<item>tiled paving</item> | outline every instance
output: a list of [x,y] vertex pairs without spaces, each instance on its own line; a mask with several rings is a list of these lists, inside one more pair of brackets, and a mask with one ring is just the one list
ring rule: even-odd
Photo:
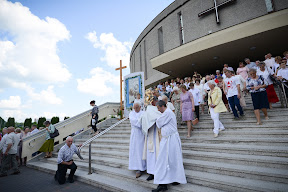
[[[9,175],[6,177],[0,177],[0,191],[3,192],[59,192],[77,192],[81,191],[86,192],[109,192],[106,190],[102,189],[77,181],[73,183],[67,183],[60,185],[54,180],[54,176],[50,174],[39,171],[25,167],[20,167],[21,174],[17,175]],[[11,174],[11,172],[8,173]]]

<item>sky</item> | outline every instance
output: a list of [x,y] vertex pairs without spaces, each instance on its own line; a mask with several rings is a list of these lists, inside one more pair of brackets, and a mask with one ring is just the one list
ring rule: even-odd
[[0,0],[0,116],[6,120],[10,117],[14,117],[17,122],[22,122],[27,118],[37,119],[41,117],[51,118],[58,115],[62,121],[65,116],[71,117],[90,109],[90,101],[95,99],[98,106],[106,102],[119,102],[120,87],[119,80],[119,71],[115,71],[121,59],[128,68],[123,70],[124,75],[129,74],[129,55],[134,42],[146,26],[164,9],[174,0],[148,0],[144,1],[126,0],[40,0],[24,0],[16,1]]

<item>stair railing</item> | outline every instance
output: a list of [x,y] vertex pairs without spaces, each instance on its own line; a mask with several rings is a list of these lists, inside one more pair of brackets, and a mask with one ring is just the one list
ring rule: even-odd
[[82,144],[81,147],[78,148],[78,155],[80,159],[84,159],[81,155],[81,149],[86,146],[89,145],[89,171],[88,173],[89,175],[93,173],[92,172],[91,161],[92,161],[91,156],[92,151],[91,148],[92,142],[94,141],[101,136],[117,126],[123,122],[128,119],[127,117],[119,121],[103,131],[89,139]]
[[288,88],[288,86],[282,81],[276,81],[280,83],[278,83],[279,93],[280,99],[282,107],[284,107],[288,108],[288,101],[287,99],[285,87]]

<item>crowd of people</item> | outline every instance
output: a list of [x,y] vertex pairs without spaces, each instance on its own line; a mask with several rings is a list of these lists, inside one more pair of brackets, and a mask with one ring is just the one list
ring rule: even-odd
[[[14,153],[13,149],[8,149],[7,151],[7,146],[9,146],[9,142],[14,141],[14,136],[17,137],[17,142],[13,143],[12,148],[14,147],[16,150],[15,157],[16,163],[17,161],[17,166],[22,166],[22,165],[26,166],[27,161],[27,157],[22,157],[22,140],[28,136],[37,133],[39,130],[36,125],[32,125],[30,129],[27,125],[23,129],[19,128],[9,127],[5,127],[2,129],[2,133],[0,136],[0,147],[1,155],[0,153],[1,165],[1,169],[5,169],[1,172],[4,173],[1,175],[6,175],[5,164],[5,160],[7,155],[5,156],[6,149],[8,154],[13,153],[14,155]],[[14,162],[14,157],[9,159],[12,161],[13,160]],[[12,137],[13,135],[13,138],[9,138]],[[13,130],[13,131],[10,130],[14,129]]]
[[[203,77],[195,71],[192,77],[178,78],[165,81],[152,88],[147,89],[145,93],[145,99],[141,101],[140,96],[134,101],[133,108],[129,115],[132,131],[131,129],[129,155],[129,170],[136,170],[136,178],[140,177],[145,170],[149,174],[148,181],[152,180],[159,186],[151,192],[166,191],[168,184],[176,185],[187,183],[183,165],[181,142],[177,128],[177,126],[185,123],[188,129],[187,138],[191,137],[192,126],[200,121],[206,105],[214,123],[213,133],[215,138],[218,137],[220,131],[224,131],[225,127],[219,119],[220,113],[232,113],[236,122],[245,118],[245,110],[246,106],[245,97],[251,96],[257,125],[261,125],[260,110],[262,110],[267,121],[269,119],[267,109],[272,109],[272,103],[280,102],[274,88],[274,83],[279,82],[283,83],[287,85],[288,75],[287,62],[288,52],[284,52],[284,58],[278,56],[274,59],[270,53],[265,56],[265,61],[261,61],[251,62],[249,58],[244,59],[244,62],[239,62],[239,66],[235,72],[233,68],[225,63],[222,72],[217,69],[215,74],[210,74]],[[285,94],[288,94],[287,88],[285,87]]]

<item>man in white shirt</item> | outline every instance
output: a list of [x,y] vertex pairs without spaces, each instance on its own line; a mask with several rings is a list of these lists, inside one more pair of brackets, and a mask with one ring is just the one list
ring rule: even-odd
[[239,120],[239,116],[235,107],[236,105],[239,112],[240,112],[240,116],[243,117],[244,117],[243,109],[242,108],[240,104],[241,92],[240,88],[240,84],[239,79],[235,78],[237,77],[232,76],[232,74],[231,70],[227,70],[225,74],[226,76],[226,78],[224,80],[224,87],[223,89],[225,94],[228,98],[228,101],[233,112],[235,121],[236,120]]
[[246,107],[246,103],[244,95],[244,91],[246,88],[246,80],[240,75],[235,75],[235,72],[233,70],[232,75],[235,76],[237,79],[238,77],[238,79],[240,83],[240,92],[241,90],[240,94],[241,92],[240,103],[241,107]]
[[273,55],[270,53],[269,53],[265,56],[267,56],[266,60],[264,61],[267,67],[268,67],[272,69],[273,69],[274,65],[276,62],[275,63],[275,58],[271,56]]
[[190,88],[189,92],[191,92],[193,96],[195,109],[196,117],[199,121],[199,113],[200,97],[201,97],[200,94],[200,90],[198,88],[194,88],[194,84],[192,82],[190,85]]
[[159,82],[159,85],[157,87],[159,93],[161,94],[162,90],[163,84],[162,82]]
[[31,131],[32,130],[30,134],[33,134],[39,132],[39,130],[38,130],[36,125],[32,125],[31,127]]
[[175,108],[171,102],[168,102],[168,97],[166,96],[162,96],[162,99],[166,104],[169,109],[171,109],[171,112],[172,110],[175,114]]
[[208,93],[210,90],[210,89],[207,83],[210,79],[211,81],[211,76],[210,75],[206,75],[205,80],[206,78],[206,84],[205,82],[203,89],[204,87],[204,91],[206,92],[207,95]]
[[9,133],[7,137],[6,136],[3,144],[3,148],[2,151],[3,155],[1,168],[0,177],[4,177],[7,176],[7,173],[9,169],[10,165],[12,165],[13,174],[19,174],[20,172],[18,167],[18,163],[16,159],[17,149],[20,139],[15,133],[15,128],[13,127],[9,127],[8,129],[8,133]]
[[256,70],[257,72],[260,68],[259,64],[260,66],[260,61],[258,60],[254,63],[256,63]]
[[172,89],[168,81],[165,82],[166,91],[170,93],[172,92]]
[[70,135],[66,140],[66,144],[60,148],[59,152],[58,153],[57,164],[58,162],[58,168],[54,177],[56,181],[58,181],[59,184],[64,184],[66,181],[66,175],[67,169],[71,169],[70,173],[68,177],[68,181],[73,184],[74,180],[73,178],[76,171],[77,167],[72,158],[73,158],[74,153],[76,153],[80,159],[81,157],[76,146],[73,143],[73,139]]
[[[280,69],[277,74],[277,79],[280,80],[288,86],[288,69],[286,65],[286,62],[282,62],[280,66]],[[286,96],[287,98],[288,96],[288,88],[285,86],[284,85]]]

